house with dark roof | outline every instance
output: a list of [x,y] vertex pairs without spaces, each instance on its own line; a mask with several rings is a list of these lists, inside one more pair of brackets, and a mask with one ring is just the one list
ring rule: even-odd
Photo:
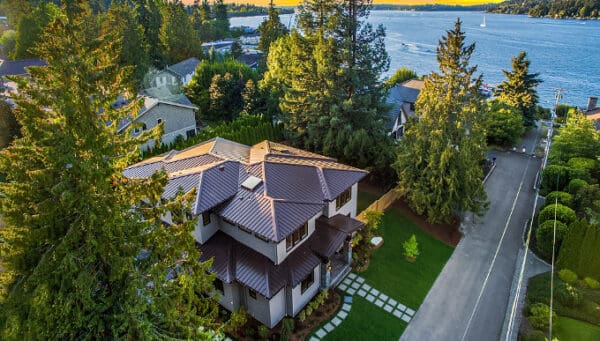
[[598,105],[598,97],[589,97],[588,102],[588,104],[585,111],[586,118],[593,121],[597,130],[600,130],[600,108]]
[[244,53],[237,58],[236,59],[237,61],[245,64],[252,69],[255,70],[257,69],[260,61],[263,57],[263,53],[259,51],[255,50],[251,51],[247,50],[249,51],[244,51]]
[[[364,224],[356,219],[357,184],[368,172],[339,163],[334,159],[265,140],[251,147],[220,138],[216,138],[180,151],[174,151],[142,161],[125,169],[124,176],[133,179],[150,177],[155,171],[164,170],[168,175],[169,180],[162,195],[166,199],[174,197],[179,189],[187,192],[195,190],[195,200],[192,204],[192,214],[199,218],[193,234],[202,253],[202,262],[213,258],[212,269],[217,278],[215,284],[222,306],[231,311],[243,307],[257,320],[271,328],[278,324],[285,316],[296,316],[320,290],[334,286],[349,272],[352,259],[351,238]],[[169,224],[169,218],[165,216],[164,223]]]
[[[165,144],[171,144],[179,135],[185,139],[195,135],[196,129],[195,111],[197,107],[193,105],[185,95],[181,94],[179,95],[174,95],[168,100],[160,99],[149,97],[144,97],[144,104],[139,113],[136,117],[123,119],[119,123],[119,133],[124,132],[134,121],[140,124],[131,131],[134,136],[141,134],[144,130],[151,129],[162,123],[164,130],[160,141]],[[154,145],[154,141],[150,141],[141,148],[146,149]]]
[[153,88],[167,87],[175,89],[178,89],[182,86],[188,85],[200,60],[194,57],[193,57],[169,66],[162,70],[150,73],[147,83],[148,87]]
[[424,80],[412,79],[396,85],[388,91],[387,104],[393,108],[388,113],[388,120],[386,126],[388,133],[396,139],[400,139],[404,134],[404,127],[409,118],[416,117],[415,110],[415,104],[421,91],[424,86]]

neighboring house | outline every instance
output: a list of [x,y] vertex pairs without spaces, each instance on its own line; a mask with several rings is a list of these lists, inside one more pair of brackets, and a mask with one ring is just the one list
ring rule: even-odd
[[251,69],[256,70],[258,67],[260,61],[263,56],[263,53],[259,51],[253,50],[250,50],[246,51],[236,59],[237,61],[245,64],[249,66]]
[[415,79],[412,79],[396,85],[388,91],[387,104],[392,106],[392,108],[388,113],[389,120],[386,127],[389,134],[396,139],[400,139],[404,134],[405,125],[410,117],[416,117],[415,112],[415,104],[420,93],[424,86],[424,81]]
[[[181,151],[175,151],[143,161],[126,169],[123,174],[129,178],[145,178],[164,168],[170,180],[164,189],[163,198],[172,198],[180,188],[185,192],[196,190],[196,199],[192,206],[192,214],[199,218],[193,234],[202,253],[202,261],[213,259],[212,270],[216,275],[215,287],[220,293],[220,305],[231,311],[243,307],[257,320],[271,328],[278,324],[284,316],[295,316],[320,290],[334,286],[349,272],[352,259],[351,238],[364,224],[356,219],[357,183],[366,175],[366,171],[341,164],[334,159],[268,141],[264,141],[251,147],[220,138],[216,138]],[[170,223],[168,214],[164,219],[166,223]]]
[[589,97],[587,107],[585,111],[586,118],[593,121],[597,130],[600,130],[600,107],[597,106],[598,102],[598,97]]
[[[196,128],[195,111],[197,107],[193,106],[189,100],[183,95],[179,95],[171,101],[167,101],[149,97],[144,97],[144,105],[141,109],[139,115],[132,120],[128,119],[122,120],[119,124],[119,132],[123,132],[132,122],[139,122],[141,126],[138,128],[134,128],[132,132],[134,136],[139,135],[143,130],[152,129],[162,122],[164,125],[164,131],[161,140],[163,144],[171,144],[179,135],[186,139],[196,134]],[[150,141],[141,148],[146,149],[154,145],[154,141]]]
[[220,54],[230,53],[231,52],[231,48],[235,40],[218,40],[220,41],[207,42],[202,44],[202,48],[204,52],[209,52],[212,48],[216,52]]
[[259,44],[260,38],[260,32],[256,31],[255,32],[249,33],[246,34],[240,37],[239,40],[242,45],[247,45],[256,46]]
[[162,70],[153,72],[149,77],[148,84],[150,88],[168,87],[173,90],[178,89],[182,86],[188,85],[194,73],[197,66],[200,62],[200,60],[194,57],[193,57],[173,65],[169,66]]
[[7,79],[6,76],[28,76],[26,68],[33,66],[47,66],[46,62],[36,58],[32,59],[28,59],[9,61],[11,60],[6,60],[0,61],[0,88],[2,89],[0,92],[4,92],[7,97],[10,97],[10,94],[18,91],[16,83]]

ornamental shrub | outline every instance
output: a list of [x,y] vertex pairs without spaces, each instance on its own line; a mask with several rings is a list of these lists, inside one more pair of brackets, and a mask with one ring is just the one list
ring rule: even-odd
[[539,330],[533,330],[520,338],[520,340],[525,341],[545,341],[547,340],[546,336],[544,332]]
[[570,181],[568,185],[568,192],[572,194],[572,195],[576,195],[579,191],[582,188],[588,185],[587,181],[580,179],[574,179]]
[[594,279],[589,277],[585,277],[584,280],[585,283],[587,287],[588,287],[591,289],[596,290],[600,289],[600,282]]
[[586,171],[591,172],[597,167],[597,163],[596,160],[588,158],[580,157],[575,157],[570,159],[569,158],[568,165],[569,167],[574,168],[586,170]]
[[565,166],[551,164],[545,168],[542,174],[542,178],[541,187],[544,193],[548,193],[552,191],[561,191],[566,187],[570,180],[569,176],[569,172],[570,168]]
[[545,203],[546,206],[552,204],[556,203],[557,198],[558,199],[558,203],[566,206],[571,207],[571,206],[573,202],[573,197],[570,193],[559,191],[553,191],[546,196]]
[[573,284],[577,282],[578,278],[577,274],[576,274],[572,271],[568,269],[561,269],[558,274],[560,279],[564,282],[568,284]]
[[577,289],[568,283],[564,283],[564,285],[558,285],[556,292],[556,297],[559,303],[560,303],[564,306],[572,308],[579,306],[581,303],[581,295]]
[[[551,258],[552,254],[552,248],[554,237],[554,220],[548,220],[537,227],[536,231],[536,246],[541,255],[547,259]],[[565,235],[568,229],[567,225],[557,220],[556,225],[555,256],[558,255],[558,251]]]
[[[561,204],[556,205],[554,204],[550,204],[545,207],[540,213],[538,219],[538,223],[541,224],[546,221],[555,219],[555,213],[556,215],[556,220],[560,221],[567,225],[570,224],[576,220],[576,214],[574,210],[568,207]],[[555,206],[556,208],[556,214],[555,211]]]
[[[548,330],[549,326],[549,320],[550,308],[548,305],[541,303],[536,303],[529,307],[529,314],[527,318],[533,328],[544,331]],[[556,320],[556,313],[552,310],[553,320]]]
[[260,325],[258,328],[258,335],[261,340],[267,340],[270,334],[270,332],[269,328],[264,325]]
[[282,341],[286,341],[290,339],[290,337],[293,333],[295,328],[294,319],[290,318],[283,318],[282,323],[280,331],[280,340]]

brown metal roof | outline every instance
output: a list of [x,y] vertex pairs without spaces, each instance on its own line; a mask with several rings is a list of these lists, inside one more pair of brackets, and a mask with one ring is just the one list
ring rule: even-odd
[[213,258],[212,271],[223,281],[229,283],[236,281],[251,288],[269,299],[286,286],[294,287],[309,274],[320,263],[320,259],[303,244],[291,253],[282,264],[276,265],[269,259],[263,255],[240,243],[223,232],[219,231],[206,243],[198,246],[202,253],[201,260],[205,261]]
[[[164,169],[173,183],[165,188],[165,197],[172,197],[180,187],[185,191],[197,188],[197,199],[195,205],[195,215],[213,209],[215,213],[274,241],[278,242],[282,240],[299,226],[323,210],[327,201],[333,200],[344,191],[362,179],[368,172],[338,163],[335,159],[276,143],[265,141],[250,147],[218,137],[181,151],[172,151],[131,166],[124,171],[124,175],[130,178],[147,178],[157,171]],[[250,175],[261,179],[262,183],[251,191],[240,186]]]

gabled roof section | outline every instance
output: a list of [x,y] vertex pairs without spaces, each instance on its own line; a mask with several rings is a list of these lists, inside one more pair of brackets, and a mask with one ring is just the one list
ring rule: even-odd
[[171,71],[178,75],[178,76],[183,77],[189,74],[193,74],[194,73],[197,66],[200,62],[201,61],[197,58],[194,57],[187,59],[178,63],[167,67],[167,70]]
[[238,242],[224,233],[219,231],[206,243],[197,247],[202,251],[201,260],[206,261],[212,258],[214,259],[211,270],[223,281],[229,283],[237,281],[251,288],[267,298],[271,298],[286,285],[293,287],[297,285],[320,264],[320,259],[307,247],[302,244],[279,265],[274,265],[272,261],[263,255]]
[[[118,133],[122,132],[124,129],[130,125],[132,121],[135,121],[139,119],[155,107],[159,105],[165,105],[178,107],[184,109],[195,110],[199,109],[192,104],[183,104],[155,98],[146,96],[143,96],[144,102],[143,106],[141,107],[140,112],[133,120],[129,118],[124,119],[119,122],[119,126]],[[175,100],[180,100],[185,103],[186,101],[189,102],[189,99],[183,99],[180,97],[175,98]]]
[[[126,169],[124,175],[131,178],[145,178],[164,168],[175,185],[168,187],[167,195],[173,195],[180,186],[187,192],[195,187],[197,196],[194,213],[199,214],[210,210],[224,218],[272,241],[279,242],[311,218],[318,216],[327,203],[367,175],[366,171],[338,163],[335,159],[279,144],[265,141],[250,147],[218,137],[181,151],[173,151],[141,162]],[[252,181],[252,187],[247,184]]]

